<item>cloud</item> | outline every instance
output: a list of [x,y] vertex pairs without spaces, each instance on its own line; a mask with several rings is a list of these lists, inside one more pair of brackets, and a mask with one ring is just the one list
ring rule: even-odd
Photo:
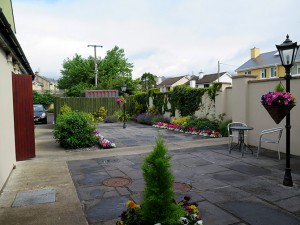
[[[300,20],[296,15],[300,4],[297,0],[264,0],[230,0],[226,1],[214,0],[209,1],[201,0],[125,0],[106,1],[102,0],[46,0],[42,1],[26,0],[14,0],[13,5],[18,39],[33,69],[52,77],[59,78],[64,58],[71,58],[77,53],[85,57],[93,54],[93,50],[87,47],[88,44],[94,44],[103,45],[103,49],[97,49],[97,55],[101,57],[105,56],[106,51],[111,49],[116,45],[124,49],[127,59],[134,64],[133,78],[140,77],[145,71],[161,76],[176,76],[203,71],[207,73],[217,72],[217,61],[223,62],[221,69],[232,71],[249,59],[250,49],[255,46],[261,48],[261,52],[275,50],[275,44],[281,44],[288,32],[293,42],[300,39],[298,31]],[[228,66],[224,64],[237,65],[237,67]]]

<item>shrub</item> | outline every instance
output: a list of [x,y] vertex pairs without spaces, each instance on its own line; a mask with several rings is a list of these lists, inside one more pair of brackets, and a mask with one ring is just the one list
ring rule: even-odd
[[71,107],[67,106],[69,105],[64,104],[60,109],[60,114],[65,114],[63,113],[71,112],[72,111]]
[[95,135],[95,127],[92,123],[87,113],[79,112],[66,112],[58,116],[54,129],[53,134],[56,141],[60,143],[60,146],[66,149],[73,149],[93,146],[97,143],[97,139]]
[[34,98],[33,100],[34,104],[41,104],[47,109],[48,109],[50,105],[54,103],[54,95],[49,91],[44,92],[46,93],[41,94],[36,91],[33,91],[33,98]]
[[98,111],[94,113],[93,114],[94,120],[97,122],[103,122],[107,115],[107,110],[105,110],[105,107],[101,106],[103,107],[100,107]]
[[[124,119],[124,114],[123,110],[119,110],[115,111],[114,115],[119,121],[123,121]],[[130,120],[130,116],[125,110],[125,119],[126,121]]]
[[157,122],[170,123],[170,117],[168,117],[163,115],[157,114],[159,115],[155,115],[152,120],[151,123],[152,125],[156,123]]
[[156,144],[152,152],[145,158],[142,166],[145,185],[144,193],[143,198],[142,213],[144,221],[148,222],[145,224],[155,224],[159,222],[164,225],[174,225],[181,224],[178,219],[185,214],[183,210],[179,205],[175,204],[173,200],[175,195],[173,188],[174,177],[171,171],[170,164],[170,157],[167,153],[167,149],[165,145],[164,140],[159,136],[156,140]]
[[113,116],[107,116],[104,121],[106,123],[114,123],[119,121],[119,120],[116,116],[112,115]]
[[135,117],[135,121],[142,124],[152,125],[152,121],[155,116],[155,114],[149,113],[142,113],[140,114]]

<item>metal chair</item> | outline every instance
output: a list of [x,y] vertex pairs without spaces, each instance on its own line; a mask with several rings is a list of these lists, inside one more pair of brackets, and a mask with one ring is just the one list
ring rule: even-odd
[[[238,131],[234,131],[230,129],[230,127],[237,126],[248,126],[244,123],[240,122],[232,122],[227,125],[228,132],[228,136],[229,140],[228,147],[229,153],[231,153],[231,148],[232,150],[231,146],[234,138],[236,138],[238,141],[239,135]],[[248,135],[243,135],[246,136]]]
[[[262,142],[267,143],[277,144],[277,148],[279,160],[281,159],[280,156],[280,149],[279,143],[282,135],[283,129],[282,127],[277,127],[279,128],[274,128],[263,130],[260,135],[259,143],[257,153],[257,159],[261,148],[261,144]],[[278,137],[274,139],[266,138],[264,136],[269,134],[276,133],[277,131],[278,135],[279,136],[275,136]]]

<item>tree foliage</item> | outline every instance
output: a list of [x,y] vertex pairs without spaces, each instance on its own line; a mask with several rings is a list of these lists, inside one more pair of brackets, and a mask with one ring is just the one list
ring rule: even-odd
[[130,87],[130,83],[132,83],[132,74],[133,64],[128,62],[128,60],[125,56],[124,50],[116,46],[111,50],[107,51],[107,52],[106,56],[102,59],[98,67],[99,75],[99,85],[104,89],[109,89],[118,87],[122,86],[120,85],[125,82],[127,85],[127,87]]
[[150,73],[144,73],[141,78],[140,81],[140,85],[141,85],[143,90],[149,90],[147,89],[155,88],[156,87],[156,83],[155,79],[157,76]]
[[33,100],[34,104],[41,104],[47,109],[48,109],[50,105],[54,103],[54,96],[50,91],[46,91],[46,92],[42,94],[37,92],[38,91],[33,91]]
[[62,76],[58,81],[58,87],[61,89],[69,89],[74,86],[80,83],[94,84],[94,76],[95,78],[94,69],[94,61],[91,57],[88,59],[83,58],[81,55],[75,54],[75,56],[71,59],[67,58],[63,63],[63,68],[61,71]]

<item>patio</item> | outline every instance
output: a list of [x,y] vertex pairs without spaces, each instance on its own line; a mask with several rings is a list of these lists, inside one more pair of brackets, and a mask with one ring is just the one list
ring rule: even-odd
[[[131,123],[127,124],[126,130],[120,124],[100,124],[100,130],[104,137],[114,141],[118,145],[116,149],[90,151],[68,152],[62,150],[52,138],[51,133],[51,127],[39,125],[36,129],[37,157],[29,161],[17,162],[17,170],[14,170],[0,198],[0,224],[86,224],[85,219],[91,224],[114,224],[120,214],[125,208],[125,204],[128,199],[132,199],[140,203],[144,184],[140,166],[144,158],[152,149],[158,129],[148,126]],[[227,147],[227,138],[211,139],[164,130],[158,130],[165,139],[172,156],[172,168],[175,179],[176,200],[180,200],[185,195],[190,195],[193,201],[198,203],[204,223],[209,225],[250,224],[300,224],[300,157],[291,157],[294,187],[287,187],[282,185],[285,165],[285,160],[278,161],[276,152],[263,150],[258,160],[253,154],[246,153],[244,157],[235,149],[229,155]],[[49,188],[56,190],[56,202],[15,207],[11,207],[18,192],[28,190],[44,189]],[[118,180],[109,180],[116,177]]]

